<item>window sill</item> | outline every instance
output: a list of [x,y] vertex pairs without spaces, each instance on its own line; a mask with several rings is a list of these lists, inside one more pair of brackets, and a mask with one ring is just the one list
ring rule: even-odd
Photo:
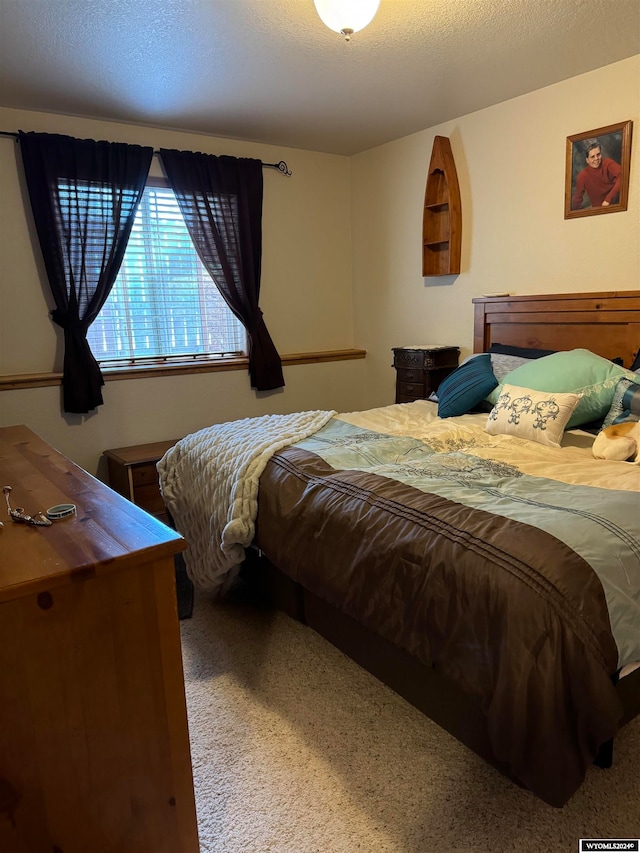
[[[146,364],[138,366],[131,365],[123,367],[101,369],[106,383],[110,381],[214,372],[223,372],[235,370],[248,370],[248,357],[235,357],[201,362],[160,363],[156,365]],[[283,366],[361,359],[366,358],[366,349],[342,349],[336,350],[289,354],[281,356]],[[0,391],[61,385],[62,373],[47,373],[18,374],[0,376]]]

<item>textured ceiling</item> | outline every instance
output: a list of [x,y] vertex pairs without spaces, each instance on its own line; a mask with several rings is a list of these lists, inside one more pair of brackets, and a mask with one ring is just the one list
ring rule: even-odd
[[321,24],[312,0],[0,0],[0,106],[70,114],[152,125],[341,154],[355,153],[619,60],[640,52],[640,0],[382,0],[375,20],[348,43]]

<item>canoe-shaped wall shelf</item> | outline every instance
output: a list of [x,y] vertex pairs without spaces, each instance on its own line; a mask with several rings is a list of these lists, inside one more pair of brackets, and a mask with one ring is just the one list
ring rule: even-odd
[[456,169],[449,139],[441,136],[435,136],[426,184],[423,220],[423,276],[438,276],[458,274],[460,270],[462,220],[460,194]]

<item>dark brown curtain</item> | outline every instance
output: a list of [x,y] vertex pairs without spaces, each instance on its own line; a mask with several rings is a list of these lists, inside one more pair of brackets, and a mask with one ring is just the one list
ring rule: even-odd
[[51,319],[64,329],[63,404],[65,412],[87,413],[102,403],[103,376],[86,340],[87,330],[98,314],[109,294],[120,268],[139,202],[145,185],[154,149],[133,145],[85,140],[53,134],[19,132],[19,138],[27,185],[37,232],[51,289],[56,306]]
[[281,360],[267,329],[259,305],[260,280],[261,276],[263,178],[261,161],[161,149],[160,154],[168,180],[175,194],[196,250],[230,309],[246,328],[249,340],[249,370],[252,387],[258,390],[270,390],[284,386]]

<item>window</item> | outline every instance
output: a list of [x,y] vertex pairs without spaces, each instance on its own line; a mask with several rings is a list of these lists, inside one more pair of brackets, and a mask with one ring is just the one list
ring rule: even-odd
[[100,313],[89,329],[87,338],[96,359],[103,364],[141,360],[166,360],[228,355],[243,355],[246,351],[246,333],[244,327],[230,310],[196,253],[172,189],[148,184],[144,191],[119,273],[111,292]]

